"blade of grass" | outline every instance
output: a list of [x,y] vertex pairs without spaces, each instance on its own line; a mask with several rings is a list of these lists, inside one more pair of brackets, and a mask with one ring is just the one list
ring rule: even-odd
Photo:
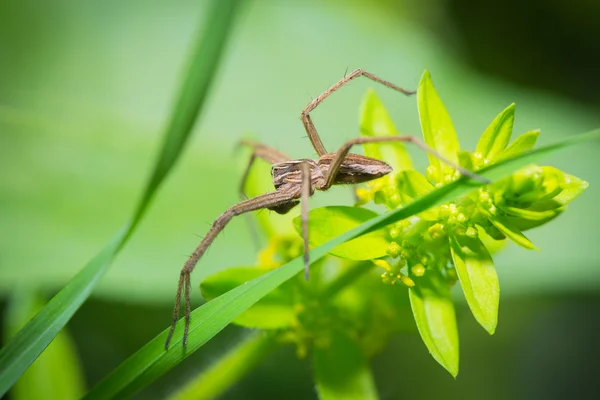
[[[303,269],[303,260],[299,257],[279,268],[244,284],[226,293],[203,305],[192,312],[187,350],[182,348],[181,343],[182,326],[178,324],[170,349],[165,352],[164,343],[169,329],[166,329],[114,370],[87,395],[86,399],[105,399],[129,396],[147,385],[181,362],[213,337],[246,310],[277,287],[298,273]],[[433,191],[407,205],[370,220],[355,228],[310,251],[310,258],[313,263],[324,256],[340,244],[361,235],[419,213],[431,207],[454,200],[482,185],[479,181],[471,181],[463,178]],[[564,141],[535,150],[503,161],[478,172],[483,176],[494,181],[507,176],[519,169],[537,161],[564,147],[593,139],[600,139],[600,129],[584,134],[574,136]]]
[[0,396],[1,398],[66,324],[89,295],[100,278],[105,274],[113,259],[134,231],[157,190],[177,160],[189,136],[211,86],[237,9],[242,0],[214,0],[206,19],[206,28],[195,41],[181,85],[169,122],[165,130],[165,138],[156,164],[143,194],[130,222],[117,234],[112,238],[108,245],[88,263],[0,352]]

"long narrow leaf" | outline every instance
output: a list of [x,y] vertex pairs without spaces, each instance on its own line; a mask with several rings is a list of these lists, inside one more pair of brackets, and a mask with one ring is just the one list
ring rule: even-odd
[[234,11],[242,0],[214,0],[207,21],[206,30],[196,40],[181,87],[175,103],[170,122],[165,131],[165,138],[158,161],[131,221],[110,242],[104,249],[87,264],[4,348],[0,352],[0,397],[2,397],[14,383],[47,346],[89,296],[97,282],[107,271],[113,259],[133,232],[148,206],[152,197],[177,160],[190,134],[193,125],[201,109],[214,77],[234,16]]
[[[189,334],[188,348],[184,350],[181,345],[182,328],[180,323],[175,333],[170,349],[165,352],[164,345],[168,329],[166,329],[118,367],[88,394],[87,399],[106,399],[130,395],[144,387],[181,362],[204,344],[250,307],[277,287],[298,273],[303,269],[303,261],[300,257],[271,272],[244,284],[226,293],[193,311]],[[340,244],[364,234],[419,213],[433,206],[454,200],[468,193],[482,183],[462,179],[437,189],[403,207],[372,219],[326,243],[310,252],[310,261],[315,262]],[[518,169],[535,162],[564,147],[585,141],[600,138],[600,129],[588,133],[572,137],[564,141],[532,151],[521,156],[509,159],[482,170],[481,174],[488,179],[497,180],[509,175]]]

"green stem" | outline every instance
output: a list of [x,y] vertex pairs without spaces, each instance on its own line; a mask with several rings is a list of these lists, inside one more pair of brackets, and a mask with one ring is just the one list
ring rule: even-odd
[[250,335],[226,354],[219,360],[177,392],[170,396],[170,400],[183,400],[192,399],[196,400],[205,399],[214,399],[220,395],[250,371],[266,357],[273,350],[277,347],[278,343],[275,335],[258,332]]
[[372,271],[373,263],[369,261],[364,261],[362,262],[357,262],[350,266],[339,276],[321,292],[320,297],[325,299],[330,298],[338,294],[342,290],[357,279],[369,271]]

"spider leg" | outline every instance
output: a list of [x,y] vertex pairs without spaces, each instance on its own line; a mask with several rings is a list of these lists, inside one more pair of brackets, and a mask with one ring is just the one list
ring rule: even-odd
[[[251,140],[244,139],[239,142],[238,146],[243,146],[250,147],[252,151],[250,158],[242,176],[239,187],[239,196],[242,201],[246,199],[245,189],[251,168],[255,160],[258,158],[262,159],[271,164],[291,160],[291,158],[278,150],[258,142],[251,141]],[[260,249],[260,241],[255,222],[251,215],[247,215],[247,221],[253,244],[257,250]]]
[[305,278],[308,282],[309,279],[309,231],[308,220],[309,204],[308,206],[309,199],[312,193],[311,174],[310,166],[308,162],[302,162],[302,180],[301,203],[302,234],[304,245],[304,256]]
[[191,305],[190,300],[190,275],[199,260],[217,236],[225,227],[230,220],[235,216],[252,211],[269,207],[274,207],[285,204],[300,197],[300,191],[292,188],[287,190],[281,190],[269,193],[243,201],[229,208],[214,221],[211,227],[184,265],[181,271],[178,286],[175,302],[172,324],[165,343],[165,349],[167,349],[174,332],[179,316],[180,302],[182,291],[185,303],[185,326],[183,338],[183,347],[187,347],[187,339],[189,330],[190,322]]
[[361,69],[356,69],[349,74],[344,76],[343,78],[309,103],[301,113],[301,119],[310,140],[316,152],[321,156],[327,153],[327,152],[318,134],[309,114],[322,102],[330,95],[341,87],[357,77],[363,76],[369,79],[382,84],[385,86],[398,91],[406,95],[411,95],[416,92],[404,89],[388,81],[382,79],[368,72]]
[[336,176],[343,161],[349,152],[352,146],[367,143],[388,142],[392,142],[396,141],[413,143],[426,152],[434,156],[451,167],[457,170],[463,175],[475,180],[478,180],[487,184],[491,183],[491,181],[477,174],[462,167],[443,156],[436,150],[431,147],[415,136],[403,135],[398,136],[380,137],[359,137],[351,140],[346,143],[338,150],[330,164],[329,168],[325,175],[325,184],[322,190],[327,190],[334,183]]
[[239,192],[242,199],[244,195],[245,187],[252,166],[256,158],[260,158],[271,164],[292,160],[291,158],[278,150],[263,144],[245,139],[240,141],[239,145],[249,147],[253,149],[251,156],[242,176],[239,188]]

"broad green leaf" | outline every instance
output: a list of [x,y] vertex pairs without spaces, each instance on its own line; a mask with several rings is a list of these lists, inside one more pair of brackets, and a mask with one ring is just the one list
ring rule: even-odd
[[[123,397],[134,393],[159,377],[180,363],[250,307],[273,290],[303,270],[303,260],[299,257],[281,267],[232,290],[203,305],[192,312],[187,350],[181,349],[182,321],[179,322],[170,349],[165,352],[164,345],[169,329],[167,328],[119,366],[93,389],[85,398],[100,399]],[[339,244],[417,214],[431,207],[446,203],[468,194],[483,184],[478,181],[471,181],[463,177],[447,185],[438,188],[409,204],[367,221],[361,225],[310,251],[310,258],[313,263],[330,252]],[[565,147],[586,141],[600,139],[600,129],[572,137],[562,141],[513,158],[501,161],[478,172],[481,176],[496,181],[527,165],[538,162],[545,157]]]
[[[327,242],[343,233],[355,228],[365,221],[372,219],[378,216],[376,212],[363,208],[343,206],[329,206],[311,210],[309,213],[309,243],[311,247],[316,247]],[[389,243],[384,231],[375,231],[344,243],[332,250],[331,254],[344,258],[355,260],[368,260],[381,257],[386,256]],[[294,226],[300,235],[302,231],[300,217],[294,218]]]
[[452,257],[460,282],[464,294],[468,304],[474,316],[481,326],[493,335],[497,326],[500,288],[497,273],[491,256],[484,244],[477,238],[470,238],[466,236],[456,237],[452,235],[450,239]]
[[503,234],[517,244],[522,247],[528,249],[534,250],[538,250],[532,242],[518,229],[514,226],[508,218],[500,216],[490,216],[489,219],[492,224]]
[[[80,399],[85,392],[85,383],[83,371],[79,362],[75,345],[66,329],[55,336],[53,341],[17,381],[11,390],[11,399],[16,400],[43,399]],[[9,338],[15,335],[22,326],[34,316],[36,312],[44,306],[45,302],[32,290],[24,288],[16,288],[10,300],[4,319],[5,337]]]
[[[399,134],[382,102],[377,96],[374,90],[370,89],[367,93],[361,105],[360,118],[360,133],[364,136],[393,136]],[[413,168],[410,156],[405,147],[401,142],[395,142],[391,143],[375,143],[365,144],[365,154],[370,157],[382,160],[386,160],[394,170],[396,172],[406,169]]]
[[170,121],[165,130],[164,142],[159,156],[145,190],[131,220],[72,280],[5,346],[0,351],[0,397],[2,397],[20,376],[48,345],[88,297],[99,280],[107,271],[114,257],[127,241],[143,216],[154,195],[177,160],[199,115],[215,75],[240,0],[214,0],[205,28],[194,42],[186,73],[183,76],[179,93],[173,106]]
[[[282,328],[290,326],[295,316],[292,293],[283,285],[274,290],[264,297],[233,321],[234,323],[251,328],[270,329]],[[256,267],[236,267],[227,269],[207,277],[200,286],[203,297],[208,301],[210,301],[234,288],[239,286],[272,270],[271,268]]]
[[340,332],[333,332],[328,341],[322,340],[326,343],[315,343],[313,350],[313,361],[316,387],[320,400],[355,399],[378,399],[378,395],[368,362],[355,341]]
[[169,397],[170,400],[208,400],[216,398],[225,392],[234,384],[250,372],[272,352],[278,345],[275,336],[261,332],[256,332],[249,335],[210,366],[208,369],[201,372],[198,377],[185,384],[181,389]]
[[[454,163],[458,163],[458,152],[460,148],[459,142],[451,119],[432,83],[429,72],[426,70],[423,74],[418,88],[417,95],[418,107],[421,126],[425,141],[428,145]],[[434,155],[428,154],[430,165],[435,168],[434,179],[437,184],[443,182],[443,170],[448,167]]]
[[428,270],[421,278],[415,278],[416,286],[409,289],[409,296],[415,321],[422,339],[434,359],[448,371],[453,377],[457,377],[459,366],[459,344],[454,307],[449,285],[445,278],[436,270]]
[[533,130],[525,133],[516,138],[498,157],[498,159],[503,159],[513,157],[518,155],[524,152],[532,150],[536,142],[540,132],[539,130]]
[[476,147],[476,153],[480,153],[484,159],[495,160],[497,156],[503,152],[508,144],[511,138],[514,120],[515,104],[513,103],[495,117],[491,124],[486,129],[482,135]]

